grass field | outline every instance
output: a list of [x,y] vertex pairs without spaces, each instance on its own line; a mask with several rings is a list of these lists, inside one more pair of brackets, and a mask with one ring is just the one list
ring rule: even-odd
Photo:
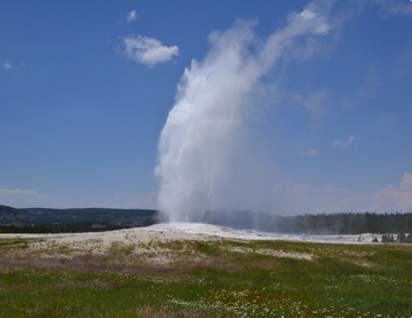
[[[58,244],[31,239],[0,239],[0,317],[123,317],[341,317],[412,317],[412,245],[347,245],[272,241],[208,240],[204,241],[182,240],[129,244],[115,242],[103,252],[85,251],[69,244],[64,246]],[[36,244],[43,248],[32,248]]]

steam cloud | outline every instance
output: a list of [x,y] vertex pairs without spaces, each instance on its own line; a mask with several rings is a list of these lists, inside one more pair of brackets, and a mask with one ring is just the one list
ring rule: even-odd
[[223,32],[213,32],[209,38],[211,48],[204,60],[200,62],[193,60],[190,68],[186,69],[178,87],[176,103],[170,112],[161,134],[158,149],[159,153],[158,162],[155,172],[160,182],[160,190],[158,198],[160,209],[166,213],[172,222],[192,222],[201,221],[205,212],[210,209],[219,209],[218,199],[228,186],[227,173],[233,162],[232,156],[236,142],[247,122],[246,112],[256,106],[254,101],[259,93],[259,81],[284,57],[307,57],[313,50],[313,37],[328,34],[331,28],[327,18],[332,2],[323,1],[309,4],[302,12],[290,14],[286,27],[273,33],[265,40],[259,39],[252,30],[255,22],[239,21],[231,28]]

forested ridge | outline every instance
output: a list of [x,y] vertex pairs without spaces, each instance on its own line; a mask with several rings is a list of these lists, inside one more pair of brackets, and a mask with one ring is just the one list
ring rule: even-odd
[[135,227],[147,226],[158,223],[158,216],[157,211],[153,210],[137,209],[117,209],[95,208],[62,209],[36,208],[18,209],[0,205],[0,233],[53,233],[76,232],[85,232],[104,231]]

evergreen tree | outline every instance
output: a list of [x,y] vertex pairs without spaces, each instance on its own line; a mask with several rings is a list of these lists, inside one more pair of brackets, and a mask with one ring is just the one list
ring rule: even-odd
[[406,241],[406,236],[404,232],[399,232],[397,236],[397,242],[401,243],[405,243]]

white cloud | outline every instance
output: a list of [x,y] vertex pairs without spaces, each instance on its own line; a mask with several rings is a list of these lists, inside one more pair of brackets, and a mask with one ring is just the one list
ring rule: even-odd
[[126,18],[129,23],[136,20],[137,18],[136,10],[133,10],[127,14],[127,18]]
[[148,37],[138,35],[136,36],[130,36],[124,39],[124,54],[130,59],[139,63],[145,64],[151,67],[159,63],[165,62],[171,60],[175,56],[179,55],[179,48],[176,46],[163,46],[161,42],[156,39]]
[[330,93],[326,90],[322,90],[317,92],[316,92],[309,95],[303,103],[304,108],[309,111],[318,116],[323,114],[328,108],[328,103],[327,103]]
[[11,63],[7,62],[6,61],[3,65],[4,70],[5,69],[9,69],[13,68],[13,65]]
[[384,189],[374,196],[372,206],[372,210],[380,212],[393,212],[412,211],[412,192],[406,192],[402,191],[397,187],[390,185]]
[[412,174],[405,173],[402,178],[401,183],[397,186],[390,185],[385,188],[373,196],[372,210],[380,212],[412,212]]
[[318,156],[320,154],[317,150],[313,149],[309,149],[300,153],[302,154],[300,155],[309,156]]
[[408,191],[412,192],[412,174],[406,173],[405,173],[402,178],[402,180],[400,184],[400,189],[403,191]]
[[350,136],[347,140],[343,142],[341,141],[334,141],[333,144],[335,147],[346,148],[354,144],[355,138],[355,136]]

